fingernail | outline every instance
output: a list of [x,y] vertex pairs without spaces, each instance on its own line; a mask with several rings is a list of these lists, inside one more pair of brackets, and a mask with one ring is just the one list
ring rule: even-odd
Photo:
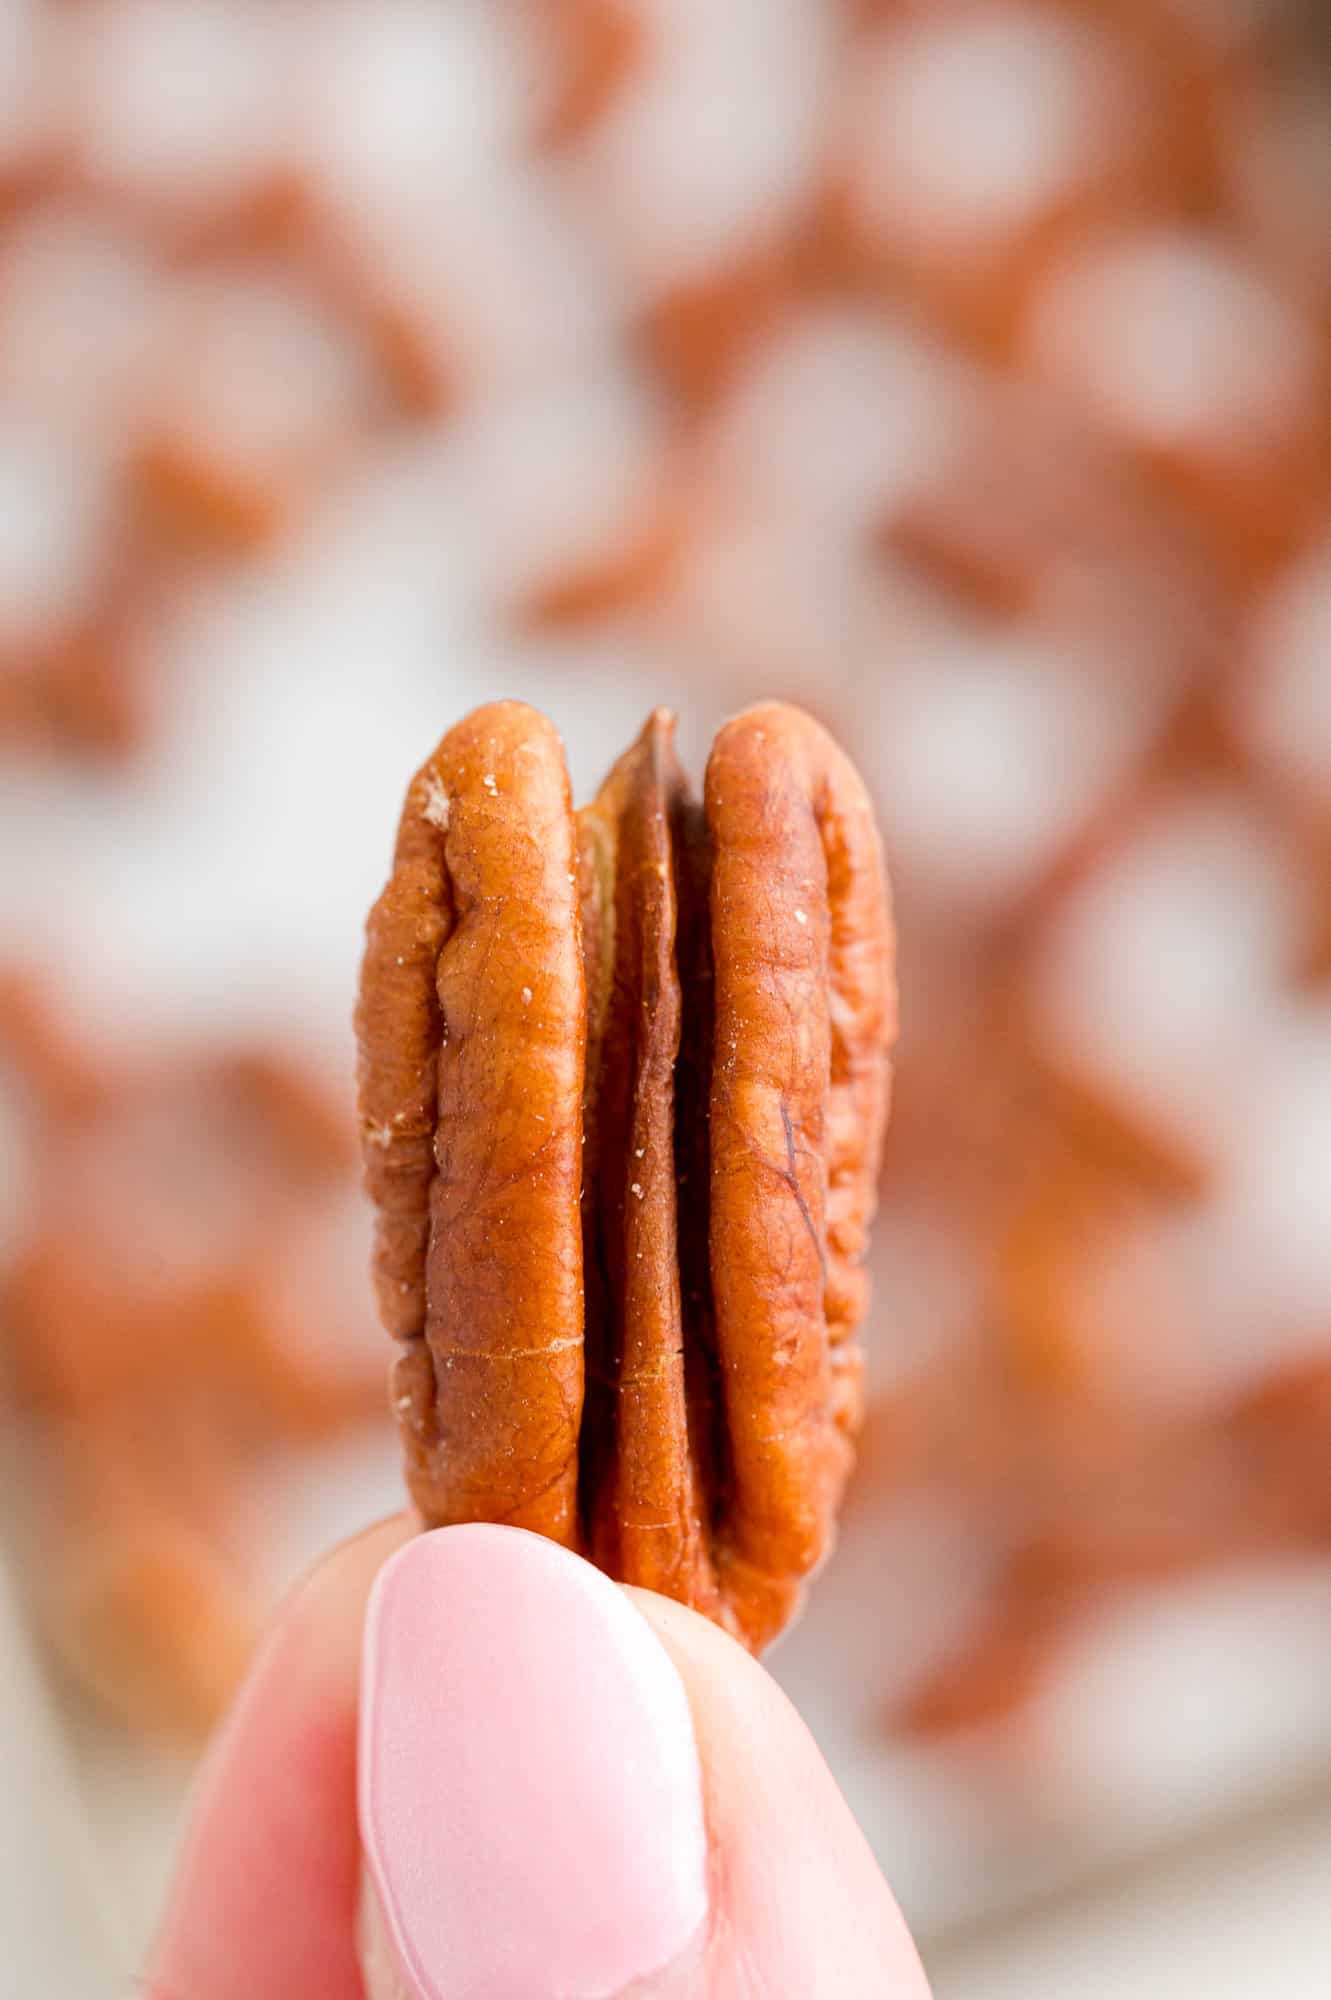
[[452,1527],[418,1537],[391,1558],[377,1579],[367,1618],[360,1720],[360,1824],[366,1871],[400,1989],[414,2000],[602,1999],[678,1958],[696,1937],[707,1913],[706,1846],[698,1756],[683,1682],[652,1630],[616,1586],[589,1564],[527,1531],[478,1524]]

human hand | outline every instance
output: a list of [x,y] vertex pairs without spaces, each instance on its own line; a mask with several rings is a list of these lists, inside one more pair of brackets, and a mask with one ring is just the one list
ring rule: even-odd
[[400,1518],[341,1548],[298,1594],[262,1651],[206,1766],[147,1990],[148,2000],[603,2000],[625,1994],[699,2000],[929,2000],[924,1975],[896,1905],[814,1742],[776,1684],[733,1640],[695,1614],[651,1593],[623,1590],[567,1551],[521,1530],[477,1525],[418,1535]]

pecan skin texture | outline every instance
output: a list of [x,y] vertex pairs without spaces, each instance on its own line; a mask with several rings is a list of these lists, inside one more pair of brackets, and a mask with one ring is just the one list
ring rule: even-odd
[[449,733],[409,786],[390,880],[370,916],[357,1020],[365,1177],[378,1217],[375,1277],[383,1323],[402,1344],[394,1385],[412,1497],[428,1524],[487,1518],[534,1528],[584,1552],[615,1576],[689,1602],[757,1649],[785,1625],[828,1547],[862,1412],[862,1366],[855,1334],[867,1303],[863,1264],[886,1118],[895,1004],[891,912],[872,811],[850,763],[811,718],[778,703],[747,711],[718,735],[698,802],[674,753],[672,718],[655,713],[590,805],[574,815],[559,737],[533,709],[505,701],[480,710]]
[[484,707],[450,733],[408,790],[391,880],[370,917],[357,1023],[367,1184],[379,1215],[374,1284],[385,1325],[404,1343],[394,1379],[412,1497],[431,1523],[489,1519],[530,1527],[572,1546],[577,1544],[577,1449],[582,1407],[581,1111],[586,1025],[573,816],[562,747],[551,725],[518,703]]

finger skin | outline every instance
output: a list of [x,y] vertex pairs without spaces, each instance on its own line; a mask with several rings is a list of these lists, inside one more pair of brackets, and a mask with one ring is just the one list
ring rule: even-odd
[[259,1654],[200,1775],[170,1903],[144,1988],[149,2000],[364,2000],[353,1935],[359,1866],[355,1810],[355,1751],[361,1632],[369,1589],[383,1561],[413,1533],[416,1523],[403,1514],[338,1549],[300,1589]]
[[[262,1651],[202,1773],[166,1919],[144,1986],[145,2000],[367,2000],[358,1966],[355,1934],[360,1867],[356,1830],[355,1765],[361,1643],[366,1604],[374,1576],[417,1525],[402,1515],[338,1550],[297,1594]],[[927,1983],[900,1913],[812,1738],[780,1689],[740,1645],[703,1617],[649,1591],[627,1593],[667,1649],[685,1683],[701,1757],[713,1906],[705,1944],[684,1963],[632,1990],[646,2000],[929,2000]]]
[[672,1600],[634,1589],[629,1593],[672,1657],[688,1691],[701,1758],[714,1883],[714,1919],[705,1972],[679,1990],[662,1984],[661,1995],[677,1990],[702,2000],[929,2000],[928,1984],[906,1925],[872,1854],[811,1735],[785,1695],[762,1667],[720,1628]]

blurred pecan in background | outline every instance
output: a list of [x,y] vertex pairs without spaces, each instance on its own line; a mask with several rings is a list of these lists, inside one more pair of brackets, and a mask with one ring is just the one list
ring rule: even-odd
[[782,1628],[828,1543],[862,1411],[861,1362],[854,1336],[867,1300],[863,1260],[886,1115],[895,1005],[891,920],[876,828],[859,777],[821,728],[780,704],[748,710],[719,733],[699,804],[674,754],[672,718],[656,712],[589,807],[574,816],[562,745],[551,724],[522,703],[496,703],[452,729],[409,786],[391,879],[370,916],[358,1015],[362,1132],[369,1189],[379,1214],[375,1277],[384,1325],[403,1343],[395,1389],[413,1498],[430,1524],[485,1518],[534,1528],[585,1552],[613,1574],[694,1604],[757,1648]]
[[137,1730],[194,1741],[211,1729],[242,1673],[264,1614],[263,1560],[278,1539],[270,1514],[273,1471],[318,1446],[369,1432],[382,1407],[382,1373],[364,1343],[351,1118],[309,1057],[267,1039],[218,1041],[107,1027],[105,1009],[70,1006],[54,975],[0,965],[0,1112],[12,1142],[12,1207],[0,1232],[0,1407],[14,1459],[11,1531],[26,1560],[34,1618],[66,1677],[104,1713]]

